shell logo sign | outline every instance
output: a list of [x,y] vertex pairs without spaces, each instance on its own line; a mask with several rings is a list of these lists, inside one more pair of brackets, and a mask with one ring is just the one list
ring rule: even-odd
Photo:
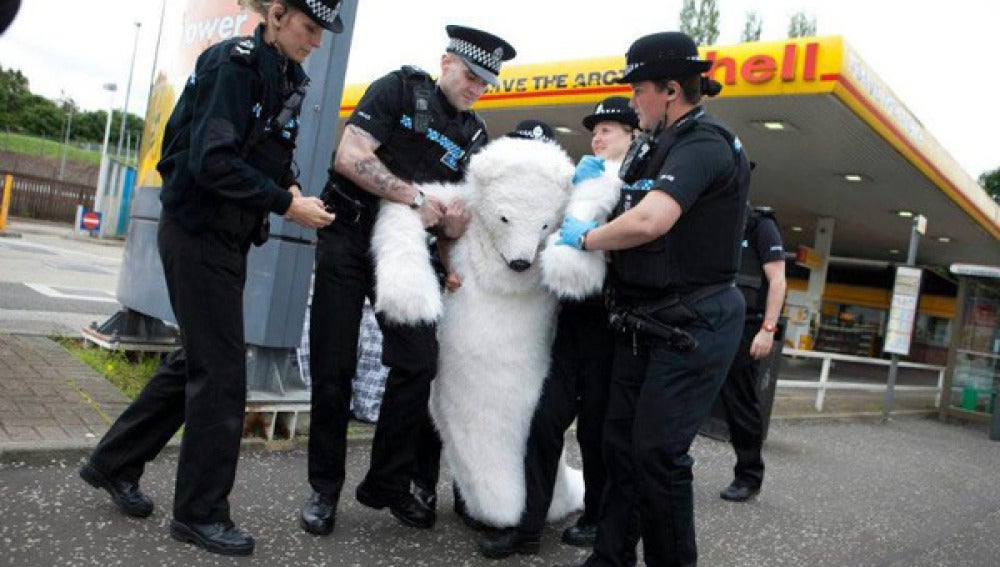
[[188,0],[185,5],[179,3],[175,8],[172,3],[165,16],[162,44],[160,48],[155,80],[150,93],[140,151],[138,186],[157,187],[163,183],[155,167],[161,156],[162,139],[166,123],[200,54],[211,45],[235,36],[251,35],[260,20],[256,14],[242,9],[234,0]]

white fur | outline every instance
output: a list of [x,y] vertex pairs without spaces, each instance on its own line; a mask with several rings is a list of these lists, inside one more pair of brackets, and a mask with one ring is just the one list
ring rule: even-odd
[[[472,158],[465,183],[453,185],[434,184],[420,187],[426,194],[438,196],[447,203],[457,195],[465,200],[472,217],[466,234],[453,246],[451,266],[462,278],[462,286],[442,299],[431,269],[422,230],[414,212],[401,205],[383,204],[372,239],[376,263],[376,309],[392,320],[403,322],[439,322],[440,359],[438,375],[433,383],[430,410],[444,443],[444,456],[473,516],[495,526],[511,526],[521,517],[525,495],[523,460],[531,422],[549,365],[558,298],[541,285],[540,249],[561,223],[571,187],[573,167],[566,153],[551,143],[501,137]],[[547,518],[556,520],[582,508],[583,486],[581,471],[567,467],[563,458],[560,464],[553,501]],[[531,265],[520,273],[510,267],[517,260]]]
[[[605,278],[606,264],[604,251],[583,251],[567,246],[555,245],[559,237],[557,233],[550,236],[541,257],[543,285],[561,298],[579,300],[600,292]],[[565,214],[581,220],[604,222],[618,201],[622,181],[617,177],[618,165],[610,161],[601,176],[583,181],[575,186]]]

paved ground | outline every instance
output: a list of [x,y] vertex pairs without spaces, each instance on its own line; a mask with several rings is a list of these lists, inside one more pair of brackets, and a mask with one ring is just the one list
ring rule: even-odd
[[[305,492],[305,456],[303,450],[266,451],[260,443],[247,442],[233,498],[236,519],[259,538],[258,553],[250,560],[220,559],[172,542],[166,535],[175,464],[172,450],[150,465],[143,484],[160,506],[154,516],[142,522],[118,516],[104,494],[90,489],[75,477],[78,463],[128,401],[108,383],[45,335],[73,335],[92,320],[103,320],[119,307],[99,297],[112,295],[121,254],[120,245],[68,238],[67,227],[14,222],[23,239],[0,239],[0,565],[227,565],[232,563],[318,565],[487,565],[475,553],[475,538],[445,510],[436,530],[416,532],[399,526],[389,515],[362,508],[347,494],[341,507],[339,527],[330,538],[309,537],[295,526],[296,511]],[[994,565],[1000,553],[1000,493],[996,479],[1000,464],[1000,443],[989,443],[984,427],[966,427],[904,417],[884,427],[864,418],[880,416],[883,393],[829,391],[822,415],[814,410],[815,390],[778,389],[765,457],[769,467],[767,487],[760,500],[748,505],[732,505],[717,498],[718,490],[728,482],[732,460],[728,445],[702,438],[695,445],[698,526],[703,565]],[[511,564],[545,565],[579,559],[582,554],[557,543],[559,525],[546,534],[542,556],[507,561]],[[353,489],[368,461],[364,427],[349,453],[348,488]],[[884,383],[884,370],[839,364],[830,379]],[[932,410],[934,394],[897,393],[896,416]],[[788,359],[781,376],[803,380],[819,376],[813,362]],[[900,374],[900,383],[934,384],[933,376]],[[450,491],[442,487],[443,509],[450,510]]]
[[[765,489],[757,500],[745,505],[723,502],[716,495],[729,479],[732,458],[727,444],[701,438],[695,444],[696,511],[702,564],[716,566],[976,566],[995,565],[1000,552],[1000,492],[996,481],[1000,463],[1000,444],[989,442],[982,430],[921,419],[901,419],[886,426],[873,424],[783,422],[775,425],[765,449],[768,474]],[[258,537],[258,551],[251,560],[219,558],[174,542],[166,535],[176,458],[169,454],[149,465],[143,486],[157,502],[157,511],[147,520],[129,519],[117,514],[104,493],[91,489],[76,477],[77,459],[57,460],[34,465],[12,462],[0,465],[0,535],[0,565],[258,565],[409,566],[497,565],[474,554],[477,536],[464,528],[450,511],[450,493],[442,484],[443,511],[437,527],[428,531],[405,529],[384,512],[373,511],[356,504],[348,492],[342,500],[337,528],[329,538],[316,538],[302,532],[296,525],[296,512],[305,491],[305,454],[300,449],[286,452],[244,451],[232,500],[235,520]],[[558,543],[559,523],[545,533],[541,556],[506,560],[509,565],[550,565],[579,559],[583,553]],[[361,477],[368,460],[367,443],[353,443],[349,451],[347,487],[352,490]]]

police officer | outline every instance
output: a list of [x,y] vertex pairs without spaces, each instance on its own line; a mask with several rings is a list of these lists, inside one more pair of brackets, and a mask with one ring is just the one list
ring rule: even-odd
[[246,393],[243,292],[249,245],[263,242],[267,214],[276,213],[303,226],[318,228],[334,220],[318,198],[302,197],[290,164],[298,122],[298,104],[307,81],[300,62],[321,42],[322,29],[338,31],[343,28],[337,14],[340,2],[309,0],[279,0],[271,3],[252,37],[238,37],[210,47],[201,56],[165,128],[163,157],[157,167],[163,178],[162,210],[157,239],[171,305],[180,328],[182,347],[166,357],[148,384],[108,431],[79,473],[92,486],[105,489],[123,514],[144,518],[153,512],[153,502],[138,489],[144,465],[153,459],[183,424],[185,428],[179,455],[171,536],[219,554],[250,555],[255,540],[232,523],[228,499],[234,480],[242,432]]
[[[607,477],[601,451],[602,435],[612,363],[614,340],[603,295],[599,294],[580,301],[567,300],[561,301],[552,353],[552,362],[533,418],[525,455],[525,509],[517,525],[487,537],[478,546],[486,557],[499,558],[516,553],[533,553],[538,547],[552,498],[566,431],[576,418],[576,434],[580,447],[585,488],[584,511],[574,524],[563,531],[561,538],[564,543],[582,547],[592,547],[596,538],[600,502]],[[616,171],[629,148],[633,133],[638,126],[638,118],[626,97],[612,96],[601,101],[582,121],[583,126],[592,132],[591,147],[596,156],[585,156],[578,167],[577,178],[587,178],[587,172],[595,163]]]
[[[460,202],[446,208],[438,199],[422,194],[413,184],[431,182],[457,182],[463,178],[468,156],[487,140],[485,125],[471,109],[490,83],[497,86],[501,63],[514,57],[516,51],[504,40],[486,32],[462,26],[446,26],[450,41],[441,59],[441,75],[435,84],[424,71],[409,66],[385,75],[371,84],[346,124],[327,187],[326,198],[337,210],[337,221],[319,233],[314,295],[310,322],[312,392],[308,474],[312,492],[301,511],[300,524],[308,533],[328,535],[334,527],[336,506],[344,481],[346,438],[352,377],[356,366],[359,321],[365,296],[373,299],[373,269],[369,252],[371,233],[380,198],[409,205],[429,229],[436,229],[439,237],[456,238],[464,232],[469,218]],[[390,368],[373,443],[370,469],[355,493],[359,502],[375,509],[389,508],[394,517],[410,527],[430,528],[436,519],[433,508],[416,501],[409,487],[416,468],[416,445],[440,448],[436,439],[423,439],[421,433],[434,435],[427,409],[431,381],[435,375],[438,349],[435,325],[397,325],[380,318],[383,335],[383,363]]]
[[758,374],[761,360],[768,356],[774,347],[774,339],[786,289],[784,251],[779,231],[772,209],[768,207],[748,208],[747,222],[742,243],[742,256],[737,284],[746,301],[746,317],[740,344],[719,397],[723,406],[730,434],[730,440],[737,456],[734,481],[719,494],[723,499],[736,502],[746,501],[758,493],[763,480],[764,466],[761,454],[763,439],[763,420],[758,390]]
[[627,185],[611,221],[602,226],[567,217],[560,230],[560,243],[586,249],[611,250],[613,321],[625,323],[617,337],[604,433],[604,456],[608,471],[595,548],[585,565],[636,565],[636,546],[641,535],[647,566],[694,565],[697,561],[693,507],[691,444],[700,424],[707,416],[738,345],[744,310],[743,297],[733,286],[739,260],[745,203],[749,186],[749,164],[738,140],[699,105],[703,94],[716,95],[722,86],[702,75],[712,64],[699,58],[695,43],[685,33],[667,32],[643,36],[630,46],[622,82],[630,84],[640,127],[652,132],[635,140],[619,172]]

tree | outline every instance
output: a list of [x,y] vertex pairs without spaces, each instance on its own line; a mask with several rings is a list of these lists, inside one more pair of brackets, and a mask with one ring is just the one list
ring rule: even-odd
[[815,36],[817,28],[815,16],[809,18],[802,12],[797,12],[792,17],[789,25],[788,38],[807,37]]
[[680,30],[690,36],[697,45],[713,45],[718,38],[719,11],[715,0],[701,0],[696,9],[695,0],[684,0],[679,17],[680,21]]
[[15,118],[20,113],[31,94],[28,80],[19,70],[5,69],[0,65],[0,125],[7,127],[15,126],[17,122]]
[[757,13],[753,11],[746,13],[745,26],[741,38],[741,42],[755,42],[760,40],[762,29],[762,21]]
[[1000,203],[1000,167],[991,171],[985,172],[980,175],[978,180],[980,185],[984,188],[994,201]]

